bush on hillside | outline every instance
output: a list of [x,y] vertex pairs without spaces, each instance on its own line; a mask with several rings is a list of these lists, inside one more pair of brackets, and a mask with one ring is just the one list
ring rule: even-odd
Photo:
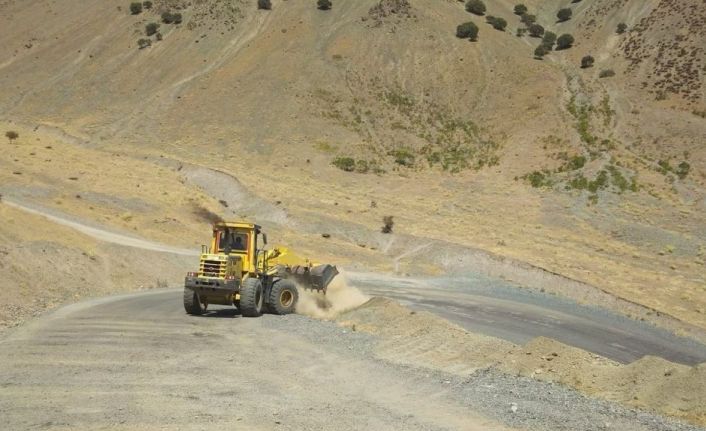
[[143,8],[143,7],[142,3],[138,2],[134,2],[130,4],[130,8],[131,14],[136,15],[141,13]]
[[595,61],[595,59],[590,55],[585,55],[581,60],[581,68],[588,68],[592,67]]
[[528,30],[531,37],[542,37],[545,31],[544,27],[538,24],[534,23],[534,24],[530,25]]
[[557,17],[560,22],[564,22],[569,20],[572,16],[572,10],[568,8],[563,8],[558,11],[557,16]]
[[143,49],[147,47],[151,46],[151,40],[146,38],[142,38],[137,41],[139,49]]
[[486,7],[483,1],[481,0],[468,0],[465,7],[468,12],[478,15],[483,15],[486,11]]
[[334,159],[332,163],[333,165],[342,170],[348,172],[354,172],[356,164],[354,159],[350,157],[341,157],[339,156]]
[[10,130],[12,131],[6,131],[5,135],[8,139],[11,142],[19,137],[19,134],[15,131]]
[[152,8],[153,4],[152,1],[143,1],[142,4],[144,8],[148,10]]
[[504,31],[507,25],[507,21],[505,19],[498,17],[491,16],[487,16],[486,18],[486,22],[487,22],[493,26],[496,30]]
[[393,216],[384,216],[383,219],[383,227],[381,228],[381,232],[387,234],[392,233],[393,227],[394,225]]
[[557,40],[557,50],[561,50],[570,48],[573,44],[575,40],[573,36],[569,34],[562,34]]
[[536,22],[536,15],[528,14],[523,14],[521,17],[521,22],[527,26],[529,26],[534,23]]
[[611,69],[605,69],[607,70],[602,70],[599,74],[599,78],[606,78],[615,76],[615,72]]
[[471,22],[467,22],[462,24],[457,27],[456,36],[465,39],[469,39],[473,41],[477,40],[479,29],[475,23]]
[[556,34],[550,31],[546,31],[544,34],[542,41],[542,46],[543,46],[548,50],[546,51],[551,51],[554,47],[555,41],[556,43],[557,36]]
[[183,18],[181,14],[182,13],[173,13],[166,11],[168,12],[163,12],[161,15],[162,22],[166,24],[179,24],[181,23]]
[[627,29],[627,24],[623,23],[619,23],[621,24],[618,24],[616,31],[619,34],[623,34]]
[[258,0],[258,9],[269,10],[271,10],[272,6],[271,4],[271,0]]
[[548,51],[544,45],[540,45],[535,49],[534,54],[535,58],[539,59],[543,59],[543,58],[548,52]]
[[157,33],[158,27],[159,29],[159,24],[153,22],[148,24],[147,24],[145,28],[145,33],[147,36],[151,36]]
[[331,0],[318,0],[317,4],[317,8],[320,10],[330,10],[332,6],[332,4]]
[[527,13],[528,9],[524,4],[517,4],[514,8],[514,13],[517,15],[521,16]]

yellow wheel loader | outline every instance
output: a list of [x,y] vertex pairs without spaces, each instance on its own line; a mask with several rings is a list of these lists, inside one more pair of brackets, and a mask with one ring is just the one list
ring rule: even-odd
[[258,317],[264,312],[279,314],[286,314],[294,312],[299,296],[298,287],[315,290],[325,293],[328,285],[338,273],[337,267],[330,265],[317,265],[307,259],[300,258],[284,247],[278,246],[266,251],[267,237],[259,225],[243,222],[217,222],[213,228],[213,234],[210,246],[202,246],[198,272],[190,272],[186,275],[183,301],[186,312],[193,315],[203,314],[209,304],[236,306],[244,317]]

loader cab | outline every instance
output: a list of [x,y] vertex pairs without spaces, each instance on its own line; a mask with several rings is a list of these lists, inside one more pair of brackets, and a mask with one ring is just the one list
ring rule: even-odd
[[242,260],[243,268],[243,272],[248,272],[252,273],[256,272],[257,266],[256,262],[257,252],[266,242],[264,233],[261,233],[261,227],[255,224],[240,222],[219,222],[214,225],[211,249],[214,253],[238,256]]

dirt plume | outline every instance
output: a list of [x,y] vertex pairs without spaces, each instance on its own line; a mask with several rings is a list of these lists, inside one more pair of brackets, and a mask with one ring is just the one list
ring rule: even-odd
[[370,299],[369,297],[356,288],[348,284],[345,273],[340,273],[331,283],[328,287],[325,295],[309,290],[299,288],[299,299],[296,309],[297,313],[320,319],[333,319],[340,314],[344,312],[355,308],[363,304]]

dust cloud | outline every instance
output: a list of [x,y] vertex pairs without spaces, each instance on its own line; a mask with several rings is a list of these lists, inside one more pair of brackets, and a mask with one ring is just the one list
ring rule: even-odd
[[332,319],[341,313],[355,308],[367,302],[370,298],[358,289],[348,284],[345,273],[341,272],[329,285],[325,295],[311,290],[299,289],[299,298],[296,309],[296,313],[320,319]]

